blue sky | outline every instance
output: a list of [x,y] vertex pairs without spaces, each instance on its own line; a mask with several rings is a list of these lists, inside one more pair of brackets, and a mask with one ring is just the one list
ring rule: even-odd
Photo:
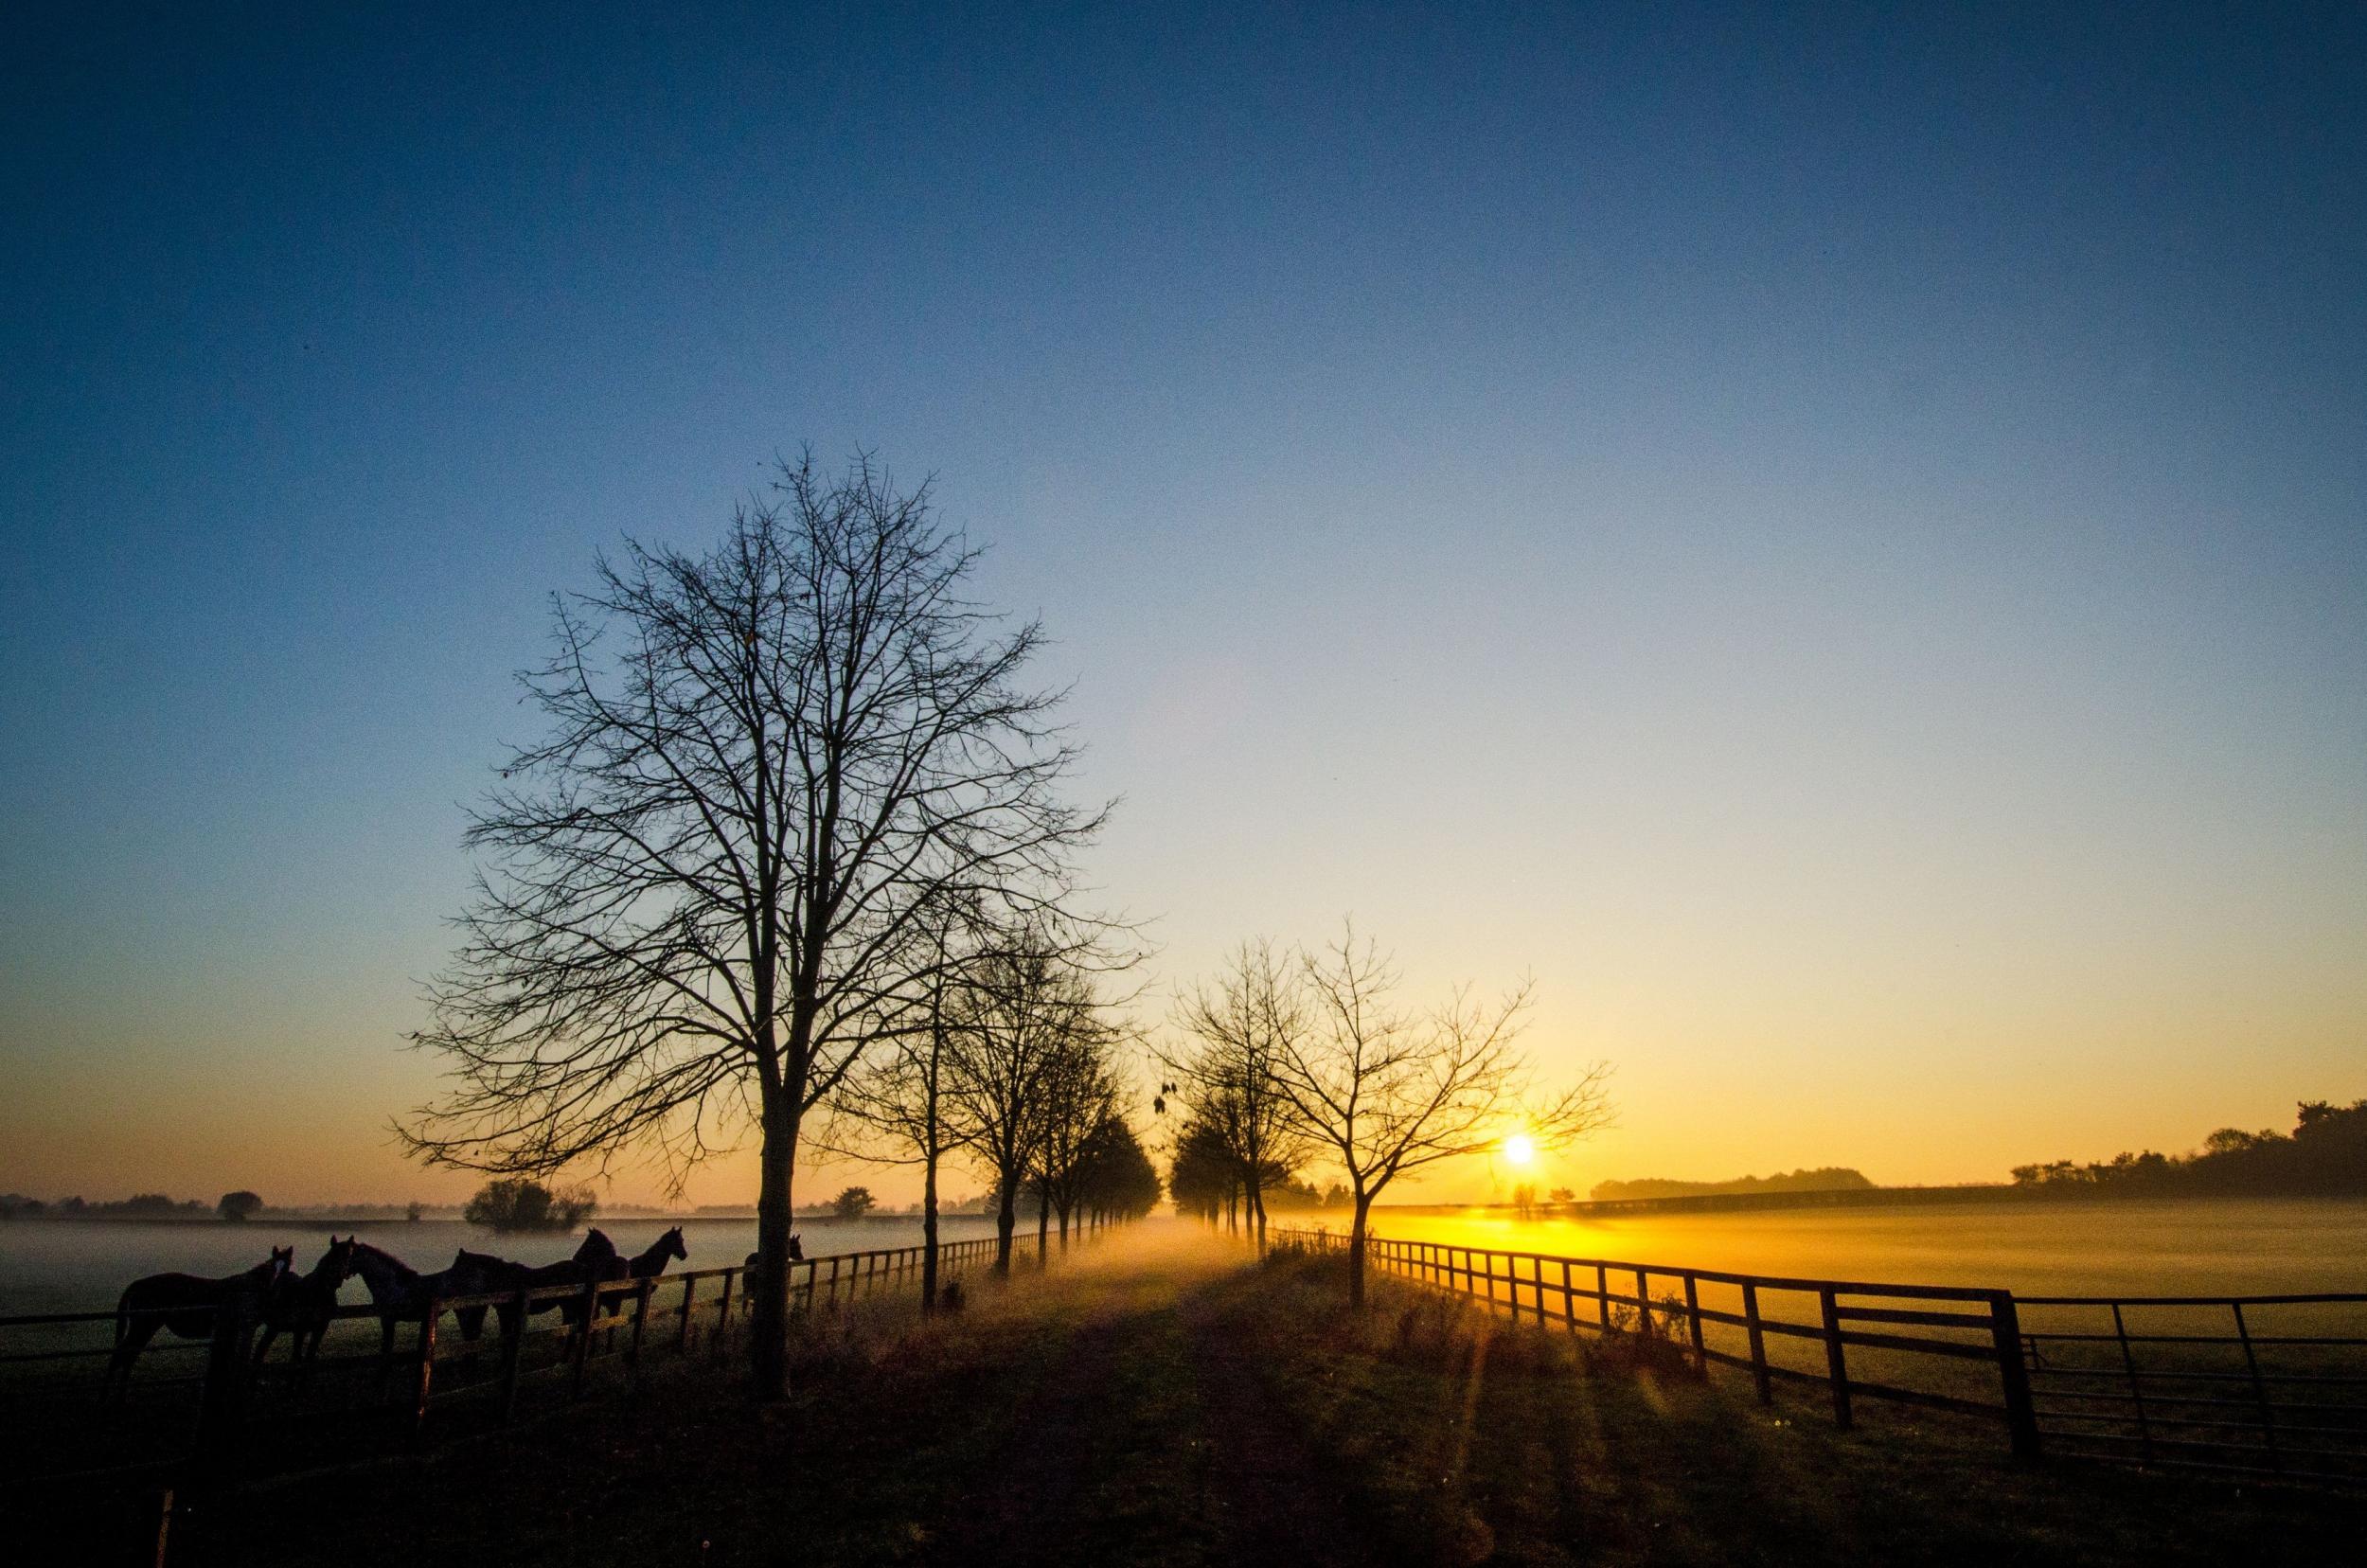
[[[459,806],[529,723],[507,679],[539,649],[543,603],[619,537],[709,538],[776,452],[875,447],[992,549],[987,592],[1051,626],[1096,790],[1127,801],[1093,868],[1112,901],[1157,919],[1162,979],[1191,976],[1240,934],[1317,937],[1348,910],[1400,949],[1418,986],[1538,976],[1539,1057],[1618,1064],[1624,1126],[1567,1167],[1572,1180],[1849,1162],[1889,1181],[1993,1176],[2020,1159],[2192,1142],[2220,1121],[2278,1122],[2297,1096],[2367,1092],[2367,33],[2354,8],[1749,8],[1103,12],[934,7],[650,17],[632,9],[16,8],[0,27],[0,1186],[428,1192],[385,1146],[384,1119],[426,1089],[427,1065],[396,1048],[464,888]],[[304,1151],[255,1172],[264,1139]]]

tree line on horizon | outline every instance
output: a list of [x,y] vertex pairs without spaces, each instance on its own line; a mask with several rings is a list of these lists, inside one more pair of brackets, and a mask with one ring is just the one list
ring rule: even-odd
[[1740,1194],[1872,1189],[1877,1185],[1856,1168],[1828,1167],[1772,1173],[1766,1177],[1746,1175],[1737,1179],[1706,1182],[1651,1178],[1628,1180],[1609,1180],[1595,1184],[1589,1191],[1592,1201],[1611,1201]]
[[2199,1149],[2186,1155],[2167,1155],[2154,1150],[2124,1151],[2109,1161],[2079,1163],[2068,1159],[2017,1166],[2010,1172],[2017,1186],[2091,1188],[2131,1195],[2354,1195],[2367,1193],[2367,1098],[2343,1107],[2323,1100],[2299,1102],[2292,1132],[2265,1129],[2254,1132],[2230,1127],[2212,1131]]

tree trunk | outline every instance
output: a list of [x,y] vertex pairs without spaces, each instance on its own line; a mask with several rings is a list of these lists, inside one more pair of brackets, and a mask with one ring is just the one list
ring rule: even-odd
[[1059,1235],[1061,1247],[1065,1250],[1069,1241],[1071,1220],[1071,1206],[1066,1203],[1059,1204],[1058,1217]]
[[934,1313],[937,1306],[938,1236],[937,1151],[932,1147],[924,1156],[922,1295],[923,1315]]
[[1352,1310],[1361,1309],[1365,1298],[1365,1258],[1370,1196],[1360,1190],[1354,1197],[1354,1210],[1348,1251],[1349,1272],[1349,1301]]
[[1039,1207],[1038,1239],[1039,1245],[1039,1267],[1044,1266],[1048,1257],[1048,1232],[1050,1206],[1048,1195],[1040,1184],[1037,1195]]
[[1011,1269],[1016,1221],[1016,1182],[1006,1176],[1002,1180],[997,1213],[997,1248],[995,1271],[999,1275],[1007,1276]]
[[752,1363],[758,1399],[781,1399],[788,1394],[788,1360],[786,1352],[790,1293],[789,1246],[792,1225],[792,1178],[797,1128],[794,1109],[778,1101],[785,1096],[767,1096],[777,1103],[765,1108],[758,1222],[759,1274],[753,1282]]

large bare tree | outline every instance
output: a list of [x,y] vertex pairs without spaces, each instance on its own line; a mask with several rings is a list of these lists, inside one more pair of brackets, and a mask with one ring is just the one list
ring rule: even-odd
[[1023,910],[1059,901],[1071,888],[1071,856],[1102,821],[1059,793],[1076,755],[1052,719],[1059,698],[1023,683],[1041,635],[1035,622],[1009,628],[963,596],[977,554],[934,520],[928,486],[904,493],[865,455],[836,478],[785,463],[771,492],[739,507],[721,545],[700,556],[628,542],[620,559],[602,559],[593,592],[556,599],[553,657],[521,678],[550,733],[517,752],[466,834],[482,862],[456,957],[431,988],[434,1025],[415,1038],[449,1058],[451,1087],[403,1130],[413,1149],[434,1161],[497,1171],[541,1171],[637,1147],[658,1149],[675,1174],[753,1123],[760,1145],[759,1248],[753,1355],[759,1395],[785,1393],[792,1185],[802,1119],[853,1067],[881,1009],[934,964],[929,919],[941,906],[988,897]]
[[1309,1027],[1278,1038],[1272,1082],[1291,1122],[1346,1172],[1353,1204],[1349,1249],[1351,1304],[1362,1306],[1370,1208],[1392,1181],[1439,1162],[1486,1152],[1518,1131],[1541,1151],[1562,1147],[1611,1121],[1606,1065],[1595,1062],[1564,1088],[1546,1092],[1516,1042],[1531,998],[1525,984],[1492,1006],[1479,1003],[1464,989],[1428,1013],[1409,1010],[1397,1000],[1400,973],[1374,943],[1358,943],[1352,926],[1320,953],[1301,953],[1300,967],[1309,1002]]

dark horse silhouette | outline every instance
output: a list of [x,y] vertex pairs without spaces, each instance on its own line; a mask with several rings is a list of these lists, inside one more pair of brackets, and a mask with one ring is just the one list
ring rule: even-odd
[[291,1363],[306,1379],[335,1312],[339,1290],[354,1271],[358,1236],[339,1241],[332,1235],[329,1248],[309,1274],[299,1276],[284,1272],[273,1281],[263,1302],[263,1330],[254,1352],[254,1364],[261,1366],[276,1336],[284,1328],[291,1333]]
[[183,1339],[203,1340],[211,1338],[219,1310],[242,1306],[250,1316],[259,1316],[275,1285],[293,1265],[294,1248],[274,1248],[266,1261],[230,1277],[210,1278],[166,1272],[134,1279],[121,1293],[116,1310],[114,1347],[105,1382],[112,1398],[128,1386],[132,1365],[161,1327]]
[[[637,1282],[661,1277],[669,1260],[686,1260],[687,1253],[680,1226],[673,1226],[664,1233],[645,1250],[621,1263],[621,1274],[604,1274],[603,1278],[623,1278]],[[605,1315],[614,1318],[621,1310],[629,1293],[620,1292],[614,1293],[602,1292],[602,1309]]]
[[[353,1270],[362,1277],[382,1323],[382,1348],[378,1381],[382,1390],[392,1361],[397,1324],[422,1320],[429,1301],[487,1293],[505,1287],[507,1272],[518,1267],[496,1257],[458,1251],[452,1266],[436,1274],[420,1274],[383,1249],[358,1241],[354,1244]],[[486,1309],[479,1307],[456,1311],[464,1339],[472,1343],[481,1336]]]
[[[760,1261],[760,1250],[749,1252],[744,1262],[745,1294],[746,1310],[752,1313],[755,1308],[756,1294],[761,1281]],[[800,1233],[792,1233],[788,1243],[789,1262],[793,1263],[803,1261],[805,1256]]]

